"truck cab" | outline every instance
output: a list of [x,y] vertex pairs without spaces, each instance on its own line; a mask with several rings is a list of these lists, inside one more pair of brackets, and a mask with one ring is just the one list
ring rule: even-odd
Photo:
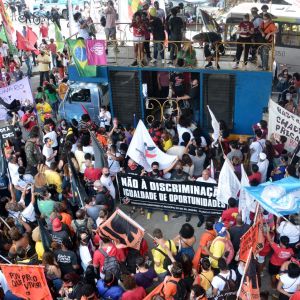
[[[85,110],[89,113],[91,119],[97,123],[98,119],[99,112],[102,105],[109,106],[109,91],[108,82],[102,81],[101,82],[101,78],[87,78],[81,77],[77,78],[76,74],[76,70],[71,67],[69,69],[69,76],[72,81],[71,82],[68,89],[64,99],[60,104],[59,109],[59,118],[69,121],[73,119],[80,120],[82,114],[84,114]],[[88,82],[93,81],[95,82]]]

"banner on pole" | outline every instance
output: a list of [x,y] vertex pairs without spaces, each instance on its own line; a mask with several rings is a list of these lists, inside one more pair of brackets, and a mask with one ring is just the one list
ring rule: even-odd
[[10,291],[15,295],[22,298],[30,300],[35,299],[48,300],[52,300],[52,296],[48,287],[44,272],[44,267],[40,266],[4,264],[0,264],[3,273],[7,281]]
[[241,237],[240,241],[240,245],[239,260],[246,262],[250,249],[252,248],[254,254],[258,253],[263,247],[264,240],[263,231],[263,227],[262,216],[260,212],[258,212],[257,215],[255,223],[251,226],[245,234]]
[[217,188],[217,184],[197,182],[180,182],[164,180],[157,180],[140,176],[123,174],[119,173],[117,177],[120,195],[120,199],[124,199],[124,203],[129,199],[131,204],[156,209],[190,213],[198,213],[220,215],[226,207],[226,205],[216,199]]
[[145,229],[119,209],[118,209],[110,216],[111,217],[99,226],[98,230],[99,236],[107,236],[118,243],[123,245],[127,247],[133,248],[139,250],[141,242],[144,236]]
[[290,112],[274,102],[275,101],[269,100],[269,118],[268,127],[269,139],[273,135],[277,140],[282,135],[286,136],[287,140],[285,144],[285,148],[291,153],[297,146],[300,139],[300,117]]

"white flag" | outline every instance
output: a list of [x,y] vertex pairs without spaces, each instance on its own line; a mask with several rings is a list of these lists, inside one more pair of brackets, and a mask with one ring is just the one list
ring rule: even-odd
[[214,131],[212,135],[213,139],[213,144],[216,144],[218,141],[220,133],[220,125],[212,111],[210,109],[208,105],[207,106],[208,110],[210,114],[212,121],[211,119],[212,128],[213,126],[213,131]]
[[127,155],[137,163],[142,166],[147,171],[151,171],[151,164],[158,161],[160,170],[168,168],[172,164],[176,158],[176,156],[167,154],[163,152],[156,146],[143,122],[140,120],[138,124],[130,144],[127,153]]
[[234,172],[233,166],[231,165],[230,161],[226,158],[222,168],[220,172],[218,184],[217,196],[217,200],[218,200],[226,204],[228,204],[228,199],[231,197],[237,198],[238,193],[241,187],[240,181],[238,179]]
[[251,205],[251,202],[254,202],[254,199],[248,194],[244,188],[245,187],[249,187],[250,185],[249,179],[247,174],[244,168],[243,163],[241,166],[241,188],[239,196],[239,212],[243,213],[242,214],[242,218],[245,223],[249,224],[250,218],[249,220],[250,212],[249,205]]

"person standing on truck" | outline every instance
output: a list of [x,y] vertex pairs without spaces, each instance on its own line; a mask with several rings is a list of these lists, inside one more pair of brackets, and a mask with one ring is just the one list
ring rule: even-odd
[[[114,4],[111,0],[107,2],[107,7],[104,12],[105,16],[106,23],[105,28],[105,32],[107,43],[108,44],[110,38],[113,42],[114,46],[114,51],[119,52],[118,48],[117,47],[118,45],[116,41],[116,27],[117,13],[114,7]],[[108,54],[108,47],[106,50],[106,54]]]
[[275,34],[279,31],[278,30],[276,26],[273,22],[271,16],[268,14],[264,14],[263,17],[263,22],[260,27],[259,29],[264,40],[264,43],[269,43],[269,45],[262,45],[261,48],[261,53],[262,69],[264,70],[268,70],[269,68],[269,52],[271,49],[271,44],[273,43]]
[[[251,22],[253,23],[254,27],[254,32],[252,36],[252,41],[253,43],[257,43],[261,41],[261,34],[259,30],[260,27],[263,21],[262,17],[258,14],[258,8],[256,7],[252,7],[251,9],[251,13],[252,17]],[[251,48],[250,53],[251,51],[251,61],[255,61],[256,59],[256,57],[257,45],[252,45]]]
[[252,22],[251,23],[249,14],[245,14],[244,17],[243,21],[239,24],[237,33],[239,34],[239,38],[237,40],[238,44],[237,45],[236,56],[235,58],[236,62],[233,68],[236,69],[238,68],[240,59],[243,51],[244,49],[244,64],[246,67],[248,60],[249,50],[250,48],[251,38],[254,32],[254,26]]

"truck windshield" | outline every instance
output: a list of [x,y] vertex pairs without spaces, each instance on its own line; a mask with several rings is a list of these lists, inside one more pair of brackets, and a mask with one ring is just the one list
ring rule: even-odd
[[71,88],[68,95],[68,99],[73,102],[83,102],[88,103],[86,102],[91,102],[91,96],[90,89],[81,88],[79,87],[74,87],[76,88]]

